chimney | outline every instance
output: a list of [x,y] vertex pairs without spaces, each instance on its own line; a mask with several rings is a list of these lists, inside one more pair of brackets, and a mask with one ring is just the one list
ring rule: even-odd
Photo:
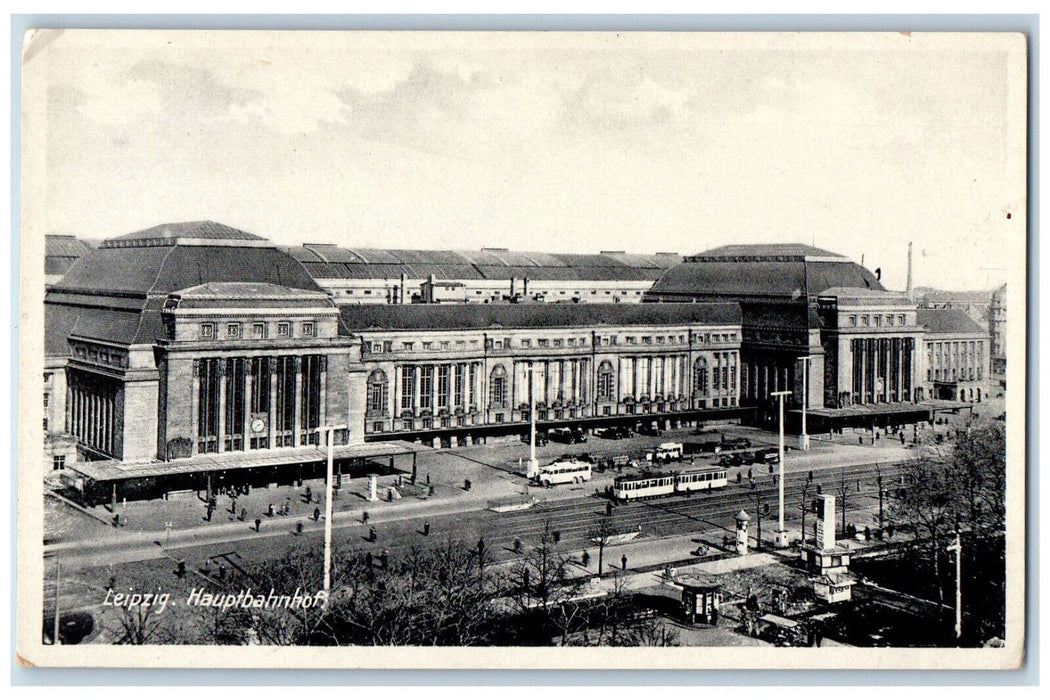
[[913,292],[913,243],[909,242],[908,246],[907,267],[907,279],[906,296],[910,301],[914,301]]

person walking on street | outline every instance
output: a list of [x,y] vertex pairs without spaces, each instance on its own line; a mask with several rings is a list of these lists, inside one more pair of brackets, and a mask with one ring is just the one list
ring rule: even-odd
[[624,571],[626,571],[627,563],[627,557],[624,553],[621,558],[621,563],[623,572]]
[[423,531],[424,536],[429,536],[431,528],[429,521],[424,522]]
[[261,519],[257,517],[255,520],[255,528],[257,533],[261,531]]
[[369,540],[374,543],[377,539],[377,535],[376,531],[374,527],[371,527],[369,533]]
[[369,520],[369,512],[367,511],[363,511],[362,516],[362,522],[363,524],[367,524]]
[[313,515],[313,517],[315,521],[319,521],[321,513],[319,508],[315,507]]

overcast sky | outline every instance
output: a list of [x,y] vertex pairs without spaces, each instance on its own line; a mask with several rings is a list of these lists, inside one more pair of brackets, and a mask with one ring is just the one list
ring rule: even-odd
[[170,221],[213,219],[286,244],[328,242],[357,247],[450,248],[505,247],[526,250],[577,252],[607,250],[692,252],[727,243],[804,241],[883,269],[887,286],[904,288],[907,241],[916,242],[916,284],[965,289],[992,287],[1007,277],[999,268],[1019,265],[1024,253],[1024,44],[1018,38],[921,36],[438,34],[88,33],[41,36],[28,50],[26,88],[29,125],[46,129],[45,222],[36,222],[45,231],[102,239]]

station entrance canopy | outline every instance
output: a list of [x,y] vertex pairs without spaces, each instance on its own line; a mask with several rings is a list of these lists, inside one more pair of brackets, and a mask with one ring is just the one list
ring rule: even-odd
[[[131,499],[158,498],[171,491],[211,489],[221,485],[265,485],[271,483],[289,483],[297,479],[323,477],[327,458],[326,447],[306,447],[251,453],[204,454],[165,462],[126,463],[115,460],[77,462],[66,467],[71,473],[64,481],[76,491],[78,496],[90,505],[106,502],[119,492],[122,497]],[[418,446],[399,441],[333,447],[336,475],[408,470],[415,476]],[[396,464],[400,458],[405,463]]]
[[[807,426],[810,432],[826,432],[833,429],[856,428],[870,429],[932,421],[936,413],[943,412],[957,413],[962,410],[972,410],[972,405],[965,402],[933,400],[916,403],[901,402],[854,405],[838,408],[819,407],[807,409]],[[793,409],[788,412],[793,424],[800,425],[801,409]]]

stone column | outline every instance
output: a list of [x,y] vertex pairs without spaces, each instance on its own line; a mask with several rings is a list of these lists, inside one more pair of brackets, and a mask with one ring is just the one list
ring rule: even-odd
[[867,374],[866,364],[867,344],[862,338],[858,343],[858,352],[854,354],[854,362],[860,362],[860,393],[856,400],[857,403],[862,404],[865,402]]
[[[318,360],[320,364],[319,371],[319,393],[318,397],[319,407],[318,417],[320,427],[327,425],[327,393],[326,389],[327,381],[327,369],[328,359],[327,355],[321,355]],[[318,445],[324,447],[325,441],[321,439],[324,434],[319,432],[318,437]]]
[[293,447],[300,447],[301,443],[300,428],[302,416],[301,406],[302,400],[302,362],[300,357],[295,357],[293,365],[294,367],[294,414]]
[[421,371],[422,365],[415,365],[413,369],[413,381],[412,406],[413,416],[418,418],[420,411],[421,376]]
[[242,450],[247,451],[251,449],[251,441],[252,437],[251,426],[251,413],[253,393],[254,362],[250,356],[244,359],[244,382],[245,386],[244,399],[243,424],[243,437]]
[[269,428],[268,445],[272,450],[276,445],[276,424],[277,382],[277,357],[270,357],[265,359],[268,363],[270,380],[269,393],[269,412],[268,416]]
[[226,402],[227,362],[225,358],[220,358],[217,364],[219,380],[218,393],[219,404],[218,411],[218,422],[217,450],[220,454],[225,451],[226,417]]

